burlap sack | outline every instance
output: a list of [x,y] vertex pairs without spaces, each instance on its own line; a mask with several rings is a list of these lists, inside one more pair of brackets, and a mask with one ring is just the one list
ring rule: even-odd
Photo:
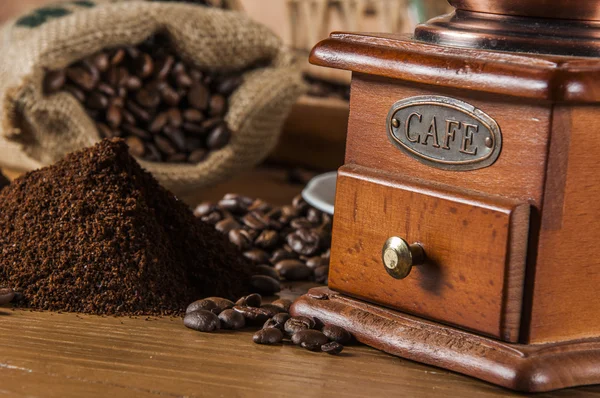
[[229,145],[211,154],[208,159],[196,165],[139,162],[163,184],[177,193],[183,193],[218,182],[261,161],[275,145],[283,122],[294,102],[304,89],[300,73],[278,37],[261,25],[238,13],[175,2],[85,0],[68,2],[38,10],[7,24],[1,29],[0,56],[0,166],[26,171],[53,163],[68,153],[97,142],[100,138],[94,124],[77,101],[64,91],[47,97],[41,92],[44,70],[61,68],[105,48],[139,43],[155,32],[164,31],[171,36],[180,55],[200,68],[226,71],[241,69],[259,60],[268,60],[268,66],[247,73],[242,84],[231,97],[226,121],[234,132]]

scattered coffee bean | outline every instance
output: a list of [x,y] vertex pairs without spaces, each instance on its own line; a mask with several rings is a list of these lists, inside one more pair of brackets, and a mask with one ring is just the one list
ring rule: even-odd
[[277,328],[265,328],[256,332],[253,337],[253,341],[258,344],[277,344],[281,342],[283,338],[283,333]]
[[186,310],[186,314],[196,311],[201,310],[211,311],[216,308],[217,308],[217,305],[211,300],[205,299],[201,299],[203,300],[198,300],[192,303],[188,306]]
[[304,329],[306,330],[301,330],[293,334],[291,338],[292,342],[297,345],[301,345],[302,347],[312,351],[321,351],[321,346],[329,342],[328,338],[321,332],[316,330]]
[[156,34],[135,47],[131,46],[105,49],[83,60],[76,62],[62,70],[48,70],[44,77],[43,86],[45,94],[52,94],[62,91],[69,93],[80,103],[96,124],[102,138],[122,137],[127,138],[134,136],[142,140],[128,140],[128,144],[135,145],[131,152],[134,156],[150,161],[198,163],[204,161],[210,153],[226,146],[230,141],[233,133],[225,121],[230,96],[242,82],[242,70],[228,75],[212,71],[201,71],[186,63],[174,50],[175,46],[165,34]]
[[218,316],[221,323],[221,327],[224,329],[231,329],[236,330],[245,327],[245,319],[242,313],[239,312],[232,309],[224,309]]
[[338,326],[329,324],[324,326],[321,330],[323,334],[329,338],[329,340],[342,344],[346,344],[350,341],[352,337],[350,333],[343,328]]
[[292,303],[292,301],[291,300],[282,298],[274,301],[271,304],[275,306],[277,306],[284,310],[284,311],[289,312],[290,307]]
[[223,311],[227,309],[232,309],[235,304],[230,300],[220,297],[209,297],[203,300],[208,300],[213,302],[216,306],[216,307],[219,311],[219,312]]
[[259,294],[254,293],[247,296],[245,296],[237,300],[238,301],[234,304],[237,306],[260,307],[262,303],[262,298],[260,294]]
[[272,267],[268,265],[262,264],[255,267],[255,272],[260,275],[265,275],[270,277],[276,280],[280,279],[278,272]]
[[252,275],[250,283],[252,289],[262,294],[268,295],[272,295],[280,291],[281,289],[279,281],[271,277],[264,275]]
[[293,260],[283,260],[279,262],[275,265],[275,270],[278,271],[279,275],[284,278],[288,280],[293,281],[306,280],[312,274],[312,270],[308,267],[302,262],[297,260]]
[[263,304],[261,307],[261,308],[270,312],[271,312],[272,315],[270,316],[274,316],[277,314],[287,312],[282,308],[278,306],[271,304]]
[[268,320],[267,320],[263,326],[263,328],[268,328],[272,327],[280,329],[281,331],[285,331],[284,327],[287,320],[290,319],[290,315],[286,313],[279,313],[274,316]]
[[343,345],[337,342],[334,341],[321,345],[321,351],[325,352],[331,355],[336,355],[341,353],[344,347]]
[[298,332],[302,330],[311,329],[315,324],[314,320],[310,318],[302,316],[294,317],[289,319],[285,322],[284,329],[287,334],[291,336]]
[[232,309],[242,314],[248,324],[252,324],[256,325],[259,324],[263,324],[266,320],[270,318],[274,315],[272,311],[268,309],[259,308],[255,307],[244,307],[235,305]]
[[0,287],[0,305],[3,305],[8,303],[12,301],[15,296],[15,292],[10,288],[4,287]]
[[209,311],[203,310],[198,310],[186,314],[184,318],[184,325],[189,328],[202,332],[211,332],[220,329],[220,322],[218,317],[213,313]]
[[249,259],[251,261],[256,264],[260,264],[268,262],[270,257],[266,252],[260,249],[253,249],[246,251],[243,253],[245,257]]

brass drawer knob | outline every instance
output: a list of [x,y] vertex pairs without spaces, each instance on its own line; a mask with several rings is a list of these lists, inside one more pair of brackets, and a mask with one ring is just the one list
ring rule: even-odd
[[402,279],[408,276],[411,271],[412,267],[423,263],[425,259],[425,254],[421,245],[417,243],[409,244],[403,239],[395,236],[389,238],[385,243],[382,250],[382,258],[386,271],[393,277],[397,279]]

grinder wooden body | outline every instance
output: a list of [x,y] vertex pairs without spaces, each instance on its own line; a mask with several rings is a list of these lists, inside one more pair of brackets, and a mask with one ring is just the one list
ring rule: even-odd
[[[413,35],[335,33],[315,47],[310,57],[314,64],[353,71],[345,165],[339,169],[328,291],[311,292],[292,309],[298,314],[315,315],[351,329],[363,341],[388,352],[469,374],[513,389],[541,391],[582,384],[600,383],[600,304],[597,293],[600,282],[600,257],[594,253],[600,237],[600,138],[600,62],[598,47],[595,6],[572,15],[572,21],[540,19],[536,12],[551,13],[545,7],[518,9],[520,2],[453,1],[460,10],[419,27]],[[386,258],[386,243],[392,236],[420,246],[426,257],[401,280],[392,276]]]

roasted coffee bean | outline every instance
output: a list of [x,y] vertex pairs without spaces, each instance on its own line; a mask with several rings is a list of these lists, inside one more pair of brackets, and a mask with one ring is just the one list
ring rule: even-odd
[[269,254],[263,250],[259,249],[253,249],[243,252],[244,256],[256,264],[259,264],[268,262],[269,258]]
[[209,104],[210,93],[207,87],[200,83],[196,83],[191,87],[187,97],[189,104],[194,108],[200,110],[205,110],[208,108]]
[[314,256],[307,259],[305,263],[307,267],[314,270],[318,267],[319,267],[325,263],[325,261],[322,257],[318,256]]
[[220,322],[218,316],[213,313],[209,311],[203,310],[198,310],[186,314],[184,318],[184,325],[189,328],[202,332],[211,332],[220,329]]
[[227,103],[225,97],[221,95],[216,94],[211,96],[210,101],[209,107],[211,116],[222,116],[225,114],[226,108]]
[[258,331],[253,335],[253,341],[258,344],[268,344],[268,345],[280,343],[283,339],[283,335],[282,331],[276,328],[266,328]]
[[271,303],[272,305],[277,306],[284,310],[284,311],[289,312],[290,306],[292,305],[292,301],[288,299],[281,298],[281,299],[276,300]]
[[290,259],[286,259],[288,260],[283,260],[275,264],[275,270],[278,271],[279,275],[285,279],[294,281],[307,279],[312,273],[312,270],[309,268],[302,262],[298,260]]
[[239,306],[260,307],[262,303],[262,298],[260,294],[259,294],[254,293],[247,296],[242,297],[236,301],[235,305]]
[[154,142],[159,151],[165,155],[173,155],[177,153],[177,150],[171,142],[167,139],[161,136],[155,134],[154,138]]
[[194,302],[189,305],[186,309],[186,314],[190,313],[195,311],[202,310],[210,311],[217,307],[217,306],[214,301],[206,299],[202,299]]
[[350,333],[344,329],[335,325],[331,325],[327,324],[321,329],[323,334],[330,340],[341,344],[345,344],[349,342],[352,337]]
[[256,212],[250,212],[243,217],[242,220],[243,223],[250,228],[256,230],[262,230],[268,227],[269,225],[268,221],[262,216]]
[[321,351],[322,351],[331,355],[335,355],[340,354],[343,350],[344,346],[338,342],[332,341],[321,346]]
[[315,254],[320,247],[321,241],[319,234],[312,230],[303,228],[287,235],[286,240],[288,244],[296,253],[304,255],[311,256]]
[[252,242],[245,231],[241,229],[233,229],[228,232],[228,237],[230,242],[237,246],[241,250],[245,250],[251,248]]
[[254,243],[257,246],[265,249],[269,249],[277,244],[279,238],[279,234],[273,230],[264,230],[256,239]]
[[302,347],[312,351],[320,351],[322,345],[327,344],[329,341],[327,337],[320,331],[314,330],[304,329],[306,330],[301,330],[293,334],[291,337],[292,342],[297,345],[301,345]]
[[208,300],[213,302],[219,310],[220,311],[233,308],[235,304],[230,300],[220,297],[208,297],[203,300]]
[[262,264],[257,266],[256,267],[255,269],[257,274],[261,275],[265,275],[270,277],[276,280],[277,280],[281,279],[277,271],[272,267],[268,265]]
[[188,162],[194,164],[198,163],[202,161],[207,157],[208,153],[208,151],[204,149],[196,149],[191,152],[188,157]]
[[275,328],[279,329],[283,332],[285,331],[284,327],[288,319],[290,319],[290,315],[286,313],[282,312],[275,315],[264,323],[263,328]]
[[304,228],[308,229],[314,227],[314,224],[307,219],[305,218],[297,218],[292,220],[291,219],[290,226],[295,229],[300,229]]
[[271,316],[284,312],[286,312],[285,310],[278,306],[276,306],[272,304],[264,304],[260,307],[268,311],[272,314]]
[[197,217],[201,217],[209,214],[217,209],[217,206],[209,202],[203,202],[199,204],[194,208],[194,215]]
[[307,317],[300,316],[296,317],[289,318],[285,323],[284,328],[285,332],[289,335],[293,335],[299,331],[307,329],[311,329],[315,324],[314,320]]
[[[117,106],[113,104],[113,105],[109,106],[106,112],[106,120],[109,126],[115,129],[119,127],[121,123],[123,118],[123,114],[120,108]],[[99,126],[102,123],[98,123]]]
[[234,219],[230,217],[228,217],[224,219],[215,224],[215,229],[220,232],[228,235],[231,230],[240,228],[240,224]]
[[268,295],[272,295],[280,291],[281,289],[279,281],[275,279],[268,276],[262,275],[253,275],[251,278],[251,285],[252,289],[262,294]]
[[297,258],[297,254],[290,251],[288,251],[284,249],[278,249],[273,252],[273,253],[270,259],[271,264],[275,264],[282,260],[287,259],[295,259]]
[[247,323],[255,325],[260,324],[264,324],[265,321],[273,316],[272,312],[268,309],[259,308],[255,307],[243,306],[237,306],[237,305],[232,308],[243,315]]
[[183,113],[183,117],[186,121],[194,123],[202,122],[205,118],[204,114],[202,112],[191,108],[186,110]]
[[0,305],[3,305],[8,303],[12,301],[15,297],[15,292],[10,288],[4,287],[0,287]]
[[232,309],[224,309],[218,316],[221,323],[221,327],[224,329],[231,329],[236,330],[245,327],[245,319],[243,315],[239,312]]
[[89,91],[93,90],[98,82],[97,77],[92,73],[80,67],[74,67],[66,69],[66,75],[70,81],[85,91]]
[[136,136],[130,136],[125,139],[125,141],[129,148],[129,152],[134,156],[140,158],[138,157],[143,157],[145,153],[145,148],[144,144],[140,138]]
[[217,211],[215,211],[205,216],[201,217],[201,220],[206,223],[214,225],[219,221],[222,219],[222,215]]
[[52,94],[62,89],[65,84],[66,80],[66,73],[62,70],[58,70],[56,71],[51,71],[47,72],[44,78],[43,84],[44,92],[47,94]]
[[229,142],[231,135],[229,128],[226,125],[222,124],[212,130],[207,139],[207,145],[209,149],[213,150],[217,150],[222,148],[226,146]]
[[223,79],[219,84],[217,88],[218,92],[224,95],[229,95],[235,91],[239,86],[242,82],[242,80],[241,76],[233,76],[226,79]]

